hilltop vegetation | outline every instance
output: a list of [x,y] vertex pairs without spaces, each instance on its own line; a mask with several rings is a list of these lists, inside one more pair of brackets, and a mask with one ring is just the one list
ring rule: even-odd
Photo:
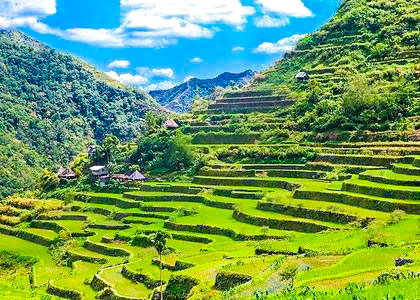
[[[419,61],[420,57],[420,16],[417,10],[420,4],[418,0],[409,1],[399,0],[394,1],[372,0],[344,0],[334,17],[314,33],[298,42],[295,50],[287,54],[271,68],[265,71],[259,81],[254,82],[254,88],[264,89],[271,88],[299,99],[289,115],[293,123],[290,129],[302,131],[363,130],[382,131],[392,129],[407,129],[406,118],[420,114],[420,91],[419,87],[420,71]],[[307,83],[297,83],[295,76],[300,70],[309,73],[310,79]]]
[[144,124],[143,117],[146,111],[159,111],[159,106],[150,96],[136,89],[126,88],[108,78],[85,63],[70,55],[59,53],[16,31],[0,31],[0,154],[2,158],[0,166],[0,187],[2,196],[33,186],[34,180],[33,175],[40,172],[40,168],[51,167],[55,169],[58,163],[66,163],[89,143],[103,140],[106,135],[113,134],[123,140],[132,140],[142,131]]

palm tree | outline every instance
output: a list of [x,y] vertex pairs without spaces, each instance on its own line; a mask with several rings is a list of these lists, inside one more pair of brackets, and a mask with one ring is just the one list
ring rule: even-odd
[[163,252],[167,249],[167,239],[170,239],[171,237],[168,233],[159,230],[154,234],[151,237],[151,241],[159,256],[160,266],[160,296],[161,300],[163,300],[162,285],[162,256]]

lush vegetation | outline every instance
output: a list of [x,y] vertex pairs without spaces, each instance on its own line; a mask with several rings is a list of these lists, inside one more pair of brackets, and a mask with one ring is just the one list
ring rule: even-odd
[[103,140],[106,135],[113,134],[123,140],[133,140],[143,129],[145,111],[158,111],[158,105],[146,94],[138,90],[126,88],[108,78],[85,63],[70,55],[59,53],[41,44],[19,32],[0,31],[0,155],[1,159],[0,170],[0,194],[5,195],[33,187],[34,181],[30,176],[40,172],[40,168],[50,167],[56,169],[59,163],[65,163],[90,143]]
[[[299,100],[290,112],[288,119],[292,121],[289,129],[300,131],[333,131],[337,129],[382,131],[392,129],[407,130],[406,117],[419,115],[419,66],[420,50],[417,42],[420,38],[420,19],[417,13],[418,1],[346,0],[341,5],[336,15],[316,32],[299,41],[295,50],[287,54],[271,68],[265,71],[254,83],[254,87],[262,89],[270,88],[295,97]],[[295,75],[300,71],[308,72],[310,79],[306,82],[296,82]]]

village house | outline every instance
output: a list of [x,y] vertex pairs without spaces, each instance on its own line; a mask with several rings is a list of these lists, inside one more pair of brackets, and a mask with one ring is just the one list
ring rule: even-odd
[[65,168],[61,166],[58,171],[57,174],[57,176],[61,179],[67,179],[69,180],[77,178],[77,174],[74,171],[69,168]]
[[109,171],[107,166],[94,166],[90,168],[90,171],[93,176],[105,176],[109,174]]
[[299,72],[298,74],[297,72],[296,79],[298,81],[305,81],[309,79],[309,75],[305,72]]

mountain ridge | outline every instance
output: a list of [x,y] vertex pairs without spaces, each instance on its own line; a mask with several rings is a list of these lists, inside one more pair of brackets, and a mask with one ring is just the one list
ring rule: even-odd
[[232,86],[237,86],[241,87],[247,84],[252,79],[256,72],[249,70],[243,71],[245,72],[237,73],[225,72],[214,78],[208,79],[203,79],[193,78],[179,85],[167,90],[162,90],[150,91],[149,94],[158,101],[161,105],[170,110],[183,113],[190,110],[192,102],[196,96],[207,97],[211,95],[217,86],[224,88]]

